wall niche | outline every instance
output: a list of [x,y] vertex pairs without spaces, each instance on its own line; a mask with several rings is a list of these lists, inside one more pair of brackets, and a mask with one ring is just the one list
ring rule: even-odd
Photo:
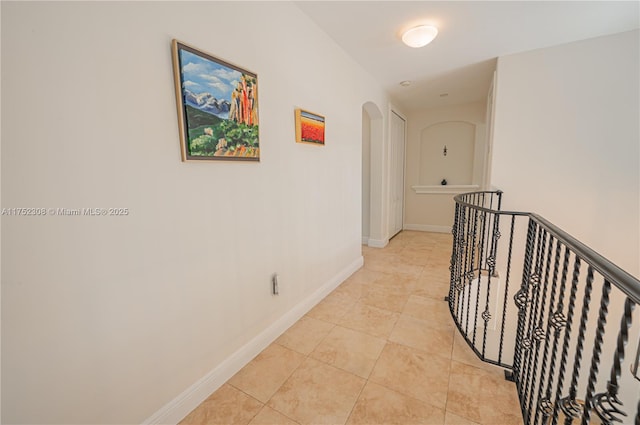
[[465,121],[445,121],[428,126],[421,131],[420,146],[419,186],[434,186],[441,185],[445,179],[448,185],[473,185],[476,125]]

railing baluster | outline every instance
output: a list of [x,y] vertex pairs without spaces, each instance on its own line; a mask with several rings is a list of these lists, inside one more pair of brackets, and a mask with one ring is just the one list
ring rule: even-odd
[[511,265],[511,261],[513,244],[514,234],[515,220],[515,216],[511,217],[510,233],[508,251],[507,264],[504,293],[502,321],[501,325],[500,340],[499,352],[498,357],[498,364],[502,363],[502,356],[503,350],[505,329],[505,325],[507,314],[507,303],[509,292],[509,288]]
[[593,395],[598,372],[602,347],[603,339],[608,311],[609,300],[609,296],[611,289],[611,285],[607,279],[605,279],[603,286],[598,317],[594,348],[593,349],[591,366],[583,410],[582,425],[588,425],[591,417],[591,411],[593,407]]
[[467,272],[467,278],[468,282],[467,289],[467,303],[466,318],[465,325],[466,323],[465,333],[468,334],[469,320],[469,315],[471,304],[471,291],[474,274],[475,261],[476,241],[478,218],[479,211],[474,209],[474,217],[472,235],[472,242],[470,247],[471,255],[470,264],[470,268]]
[[522,350],[524,338],[526,314],[526,307],[529,301],[529,275],[531,270],[536,232],[537,228],[533,220],[529,220],[525,253],[524,266],[522,278],[521,289],[514,295],[514,300],[518,309],[518,319],[516,337],[516,341],[513,370],[519,395],[521,399],[522,413],[525,420],[525,425],[530,424],[529,416],[522,402],[523,391],[525,390],[522,386],[522,358],[523,354]]
[[[483,211],[481,214],[481,226],[480,241],[479,245],[480,249],[478,256],[477,275],[477,288],[475,300],[475,312],[474,317],[473,340],[473,344],[475,348],[476,336],[478,324],[479,307],[480,295],[482,272],[482,265],[484,250],[484,246],[486,222],[486,212]],[[484,193],[483,195],[483,204],[484,202]]]
[[[458,264],[459,266],[459,252],[460,246],[459,241],[460,209],[465,207],[461,207],[457,202],[455,205],[454,222],[452,229],[452,235],[453,245],[450,263],[450,283],[457,282],[459,275]],[[454,287],[454,284],[450,284],[448,299],[450,309],[456,303]]]
[[491,239],[491,247],[486,261],[488,270],[487,286],[487,290],[485,304],[485,309],[482,315],[484,322],[483,342],[482,349],[482,357],[484,358],[486,354],[486,345],[488,325],[492,317],[490,311],[491,285],[491,280],[495,275],[496,258],[497,242],[500,236],[499,228],[497,227],[499,223],[498,214],[493,214],[493,225],[491,233],[490,231]]
[[[538,365],[540,350],[540,345],[546,334],[543,330],[543,323],[545,315],[544,308],[547,304],[547,296],[549,288],[549,276],[554,243],[554,239],[551,235],[549,242],[544,277],[541,282],[543,287],[542,301],[538,304],[537,299],[533,302],[535,306],[534,312],[536,327],[534,330],[535,354],[533,362],[532,373],[526,375],[526,379],[528,391],[532,392],[534,390],[531,387],[538,371]],[[554,267],[554,275],[553,280],[557,282],[557,275],[559,263],[559,259],[561,246],[556,244]],[[538,307],[540,308],[539,314]]]
[[585,291],[583,298],[583,303],[578,334],[571,382],[568,396],[560,401],[560,407],[566,417],[565,425],[570,425],[573,419],[579,417],[581,409],[580,405],[576,400],[577,390],[577,386],[582,356],[583,347],[590,303],[593,279],[593,269],[588,266]]
[[575,258],[569,302],[567,313],[566,325],[564,329],[565,335],[562,351],[558,375],[558,381],[556,387],[556,395],[553,410],[553,416],[552,425],[557,425],[559,403],[564,381],[564,377],[566,366],[569,347],[570,336],[573,320],[573,313],[575,305],[576,296],[581,264],[580,258],[576,256]]
[[467,210],[467,215],[469,218],[467,221],[467,226],[465,252],[465,266],[462,277],[464,283],[462,297],[462,303],[465,307],[462,311],[462,315],[466,315],[465,326],[465,334],[468,334],[468,317],[469,301],[468,297],[469,285],[469,271],[472,267],[472,258],[471,258],[473,247],[472,241],[473,235],[473,221],[471,220],[471,216],[477,214],[477,211]]
[[532,353],[531,349],[532,345],[532,331],[535,312],[533,308],[536,300],[539,286],[539,276],[538,272],[540,260],[540,247],[543,230],[537,227],[537,241],[534,242],[536,251],[532,267],[531,273],[527,276],[528,280],[528,292],[529,296],[527,306],[527,313],[525,323],[525,338],[523,341],[523,346],[526,356],[525,369],[523,372],[523,376],[528,376],[531,364],[530,360]]
[[599,417],[606,422],[623,422],[617,415],[627,416],[627,414],[621,410],[622,404],[618,397],[618,382],[621,372],[621,365],[625,356],[625,349],[628,339],[628,331],[631,326],[634,305],[629,298],[626,298],[624,305],[624,310],[620,325],[611,373],[607,386],[607,392],[594,395],[592,403]]
[[461,245],[461,249],[464,250],[464,261],[461,260],[461,265],[465,264],[460,268],[458,277],[459,281],[455,282],[457,291],[456,306],[458,312],[456,316],[456,320],[460,326],[461,325],[460,320],[461,314],[463,314],[464,300],[464,295],[463,291],[466,286],[466,279],[465,275],[466,271],[468,255],[468,220],[466,220],[467,212],[468,208],[466,206],[462,208],[461,215],[461,221],[462,235],[459,240]]
[[563,264],[561,281],[556,311],[551,314],[549,318],[549,326],[554,327],[554,334],[552,350],[550,354],[551,358],[550,363],[545,395],[539,402],[539,408],[536,413],[536,418],[540,410],[543,415],[543,422],[546,423],[553,410],[553,407],[550,400],[551,396],[552,387],[555,375],[555,367],[557,355],[558,341],[562,330],[566,325],[566,319],[563,313],[564,307],[564,297],[569,263],[570,253],[569,249],[565,247],[565,254]]
[[[532,288],[532,305],[530,309],[531,316],[530,323],[531,330],[528,336],[529,344],[529,348],[527,352],[528,357],[525,378],[526,386],[527,390],[525,396],[527,410],[530,410],[533,402],[533,392],[531,386],[535,377],[539,352],[539,344],[545,334],[539,329],[544,315],[544,308],[545,302],[537,303],[540,297],[541,285],[541,277],[547,238],[547,233],[542,228],[539,237],[536,265],[530,279],[530,284]],[[543,293],[543,297],[546,301],[546,285],[544,285]],[[547,255],[552,254],[550,250]]]

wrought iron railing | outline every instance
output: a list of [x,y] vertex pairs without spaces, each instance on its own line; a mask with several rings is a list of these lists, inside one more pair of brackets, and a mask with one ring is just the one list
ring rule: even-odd
[[627,273],[568,234],[535,213],[500,211],[502,192],[471,192],[456,196],[450,288],[448,299],[450,311],[457,327],[471,348],[481,360],[505,368],[517,387],[524,424],[620,423],[640,425],[640,315],[634,309],[640,301],[640,281]]

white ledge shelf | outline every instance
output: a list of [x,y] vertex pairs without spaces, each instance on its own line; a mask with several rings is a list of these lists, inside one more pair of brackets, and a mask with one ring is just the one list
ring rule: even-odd
[[439,185],[427,186],[415,185],[410,187],[415,191],[416,194],[457,194],[476,191],[479,190],[479,185]]

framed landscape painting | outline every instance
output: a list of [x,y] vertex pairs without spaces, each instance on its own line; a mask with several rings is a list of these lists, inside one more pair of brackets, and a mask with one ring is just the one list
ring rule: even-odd
[[296,143],[307,143],[319,145],[325,145],[325,117],[300,109],[295,109]]
[[224,61],[173,39],[172,52],[181,146],[182,160],[223,160],[260,161],[258,106],[258,80],[256,74]]

